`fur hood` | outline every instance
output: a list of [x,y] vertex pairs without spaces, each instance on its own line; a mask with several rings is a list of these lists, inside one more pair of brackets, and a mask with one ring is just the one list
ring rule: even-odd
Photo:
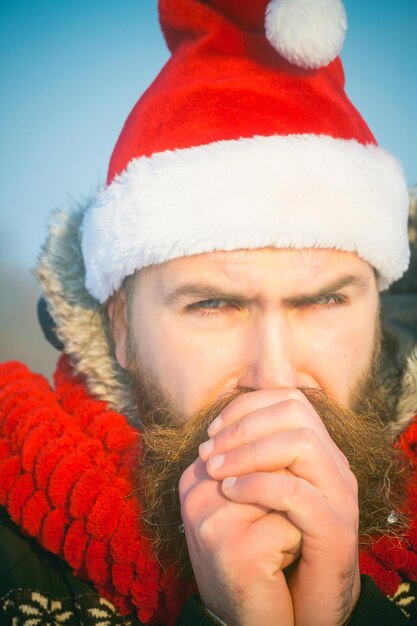
[[[114,354],[107,321],[106,307],[98,303],[87,291],[84,284],[85,270],[81,251],[80,228],[86,206],[79,206],[67,212],[59,211],[54,213],[50,222],[48,238],[42,250],[37,271],[47,309],[52,319],[54,333],[68,356],[76,372],[84,375],[89,391],[96,397],[107,402],[112,409],[124,414],[134,422],[136,418],[130,386],[125,372],[118,364]],[[405,275],[386,292],[381,295],[381,313],[384,338],[384,353],[382,375],[393,415],[392,426],[396,432],[401,431],[417,411],[417,262],[417,187],[410,189],[410,209],[409,232],[412,252],[410,266]]]

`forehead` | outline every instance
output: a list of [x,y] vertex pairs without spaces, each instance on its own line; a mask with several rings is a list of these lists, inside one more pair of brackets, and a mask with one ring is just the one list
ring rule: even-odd
[[234,287],[267,284],[271,281],[283,287],[302,283],[306,285],[335,279],[343,274],[357,274],[365,278],[373,275],[373,268],[355,253],[331,249],[286,249],[265,248],[252,250],[218,251],[180,258],[147,268],[141,272],[145,281],[154,281],[163,289],[177,282],[203,280],[231,283]]

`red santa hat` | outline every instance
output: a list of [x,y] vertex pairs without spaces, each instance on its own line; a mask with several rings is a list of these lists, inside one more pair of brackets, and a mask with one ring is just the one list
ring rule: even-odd
[[213,251],[272,247],[283,248],[331,248],[355,252],[377,269],[381,289],[400,277],[407,267],[409,256],[407,229],[408,196],[402,169],[397,160],[377,145],[372,133],[345,93],[343,68],[339,56],[346,29],[346,15],[340,0],[217,0],[159,0],[161,27],[173,56],[130,113],[111,157],[106,187],[100,191],[87,212],[83,224],[82,243],[88,291],[102,303],[120,286],[124,278],[138,269],[180,257]]

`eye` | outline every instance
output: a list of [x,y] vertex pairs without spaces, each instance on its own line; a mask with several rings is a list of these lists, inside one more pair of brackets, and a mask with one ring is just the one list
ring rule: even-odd
[[198,313],[200,316],[204,317],[220,315],[221,313],[229,311],[232,309],[238,309],[239,307],[237,303],[222,299],[213,298],[196,302],[189,305],[185,308],[189,311]]
[[218,309],[228,305],[225,300],[215,299],[208,299],[210,300],[206,300],[195,303],[194,307],[201,309]]
[[340,294],[330,294],[326,295],[323,295],[316,298],[312,303],[314,305],[320,307],[329,307],[338,306],[342,305],[346,303],[346,297]]

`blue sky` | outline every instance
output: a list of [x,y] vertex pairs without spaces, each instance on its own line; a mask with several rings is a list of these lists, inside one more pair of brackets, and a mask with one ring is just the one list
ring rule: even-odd
[[[2,194],[0,205],[0,262],[27,269],[34,266],[40,246],[44,239],[47,216],[54,208],[67,206],[71,200],[81,200],[93,192],[105,179],[109,156],[129,110],[169,56],[157,23],[156,0],[1,0],[0,10],[0,132],[2,149],[0,155],[0,179]],[[349,28],[342,56],[345,66],[348,93],[369,124],[381,145],[397,156],[403,163],[408,184],[417,184],[417,75],[417,0],[405,0],[395,3],[391,0],[346,0]]]

